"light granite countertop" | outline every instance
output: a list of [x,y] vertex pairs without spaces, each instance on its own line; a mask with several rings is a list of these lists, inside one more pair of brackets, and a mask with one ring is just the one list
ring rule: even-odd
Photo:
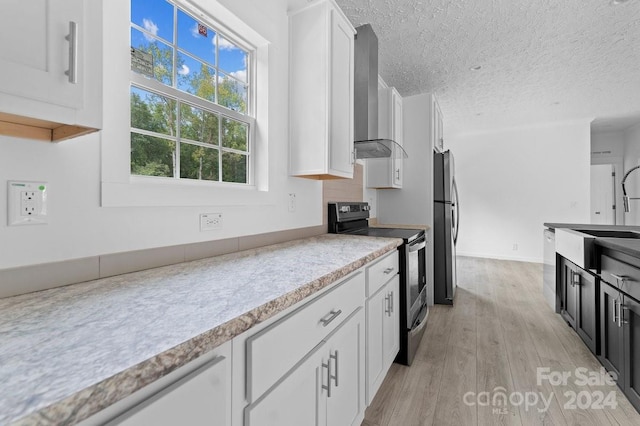
[[0,425],[73,424],[90,416],[329,285],[401,244],[403,240],[327,234],[227,255],[147,270],[4,299],[0,299]]

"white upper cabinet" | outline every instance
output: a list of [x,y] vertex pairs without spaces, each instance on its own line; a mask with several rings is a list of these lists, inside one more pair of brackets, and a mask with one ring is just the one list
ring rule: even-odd
[[290,175],[315,179],[352,178],[354,161],[353,136],[354,40],[355,30],[333,0],[318,1],[302,9],[290,13]]
[[69,137],[69,133],[80,130],[68,127],[54,130],[63,125],[100,127],[100,97],[90,96],[91,101],[87,103],[87,88],[89,84],[99,87],[101,72],[101,47],[100,2],[80,0],[3,0],[0,19],[0,65],[2,72],[0,83],[0,121],[2,134],[38,138],[36,133],[30,131],[28,127],[43,127],[40,121],[47,121],[52,132],[52,139],[57,140]]
[[[378,137],[380,138],[393,140],[401,146],[403,146],[403,109],[402,98],[395,88],[391,87],[384,87],[378,89],[378,108],[379,112],[378,129]],[[366,160],[367,173],[367,187],[374,188],[402,188],[403,174],[403,160],[402,153],[395,150],[390,158],[378,158]]]

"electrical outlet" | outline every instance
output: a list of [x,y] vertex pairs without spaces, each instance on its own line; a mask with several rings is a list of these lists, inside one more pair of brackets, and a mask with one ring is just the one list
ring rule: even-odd
[[519,244],[515,243],[513,245],[513,251],[517,251],[518,249],[518,245]]
[[296,210],[296,194],[294,193],[289,193],[288,206],[288,211],[291,212],[295,212]]
[[44,182],[12,181],[8,181],[8,203],[8,211],[7,220],[9,226],[25,225],[44,224],[48,223],[47,200],[48,190],[48,184]]
[[207,231],[219,229],[222,229],[223,225],[223,215],[220,213],[207,213],[203,214],[200,214],[200,231]]

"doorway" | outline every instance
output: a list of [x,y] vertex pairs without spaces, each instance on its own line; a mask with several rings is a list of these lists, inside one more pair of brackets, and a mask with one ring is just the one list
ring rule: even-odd
[[590,218],[592,224],[601,224],[616,225],[616,217],[615,168],[613,164],[599,164],[597,165],[591,165],[591,195]]

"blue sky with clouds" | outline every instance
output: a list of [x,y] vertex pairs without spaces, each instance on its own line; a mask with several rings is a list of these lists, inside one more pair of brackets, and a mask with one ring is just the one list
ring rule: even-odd
[[[198,32],[198,22],[189,15],[178,9],[178,19],[177,46],[181,49],[211,65],[215,65],[215,45],[218,44],[218,66],[223,73],[229,74],[241,80],[246,82],[246,67],[247,53],[219,35],[212,28],[207,28],[206,36]],[[173,44],[173,28],[174,6],[166,1],[152,0],[131,0],[131,18],[133,23],[143,28],[152,34],[165,40],[169,44]],[[199,62],[183,54],[184,66],[178,72],[185,75],[200,68]],[[132,31],[132,47],[144,42],[136,31]],[[154,41],[153,37],[146,35],[146,41]]]

